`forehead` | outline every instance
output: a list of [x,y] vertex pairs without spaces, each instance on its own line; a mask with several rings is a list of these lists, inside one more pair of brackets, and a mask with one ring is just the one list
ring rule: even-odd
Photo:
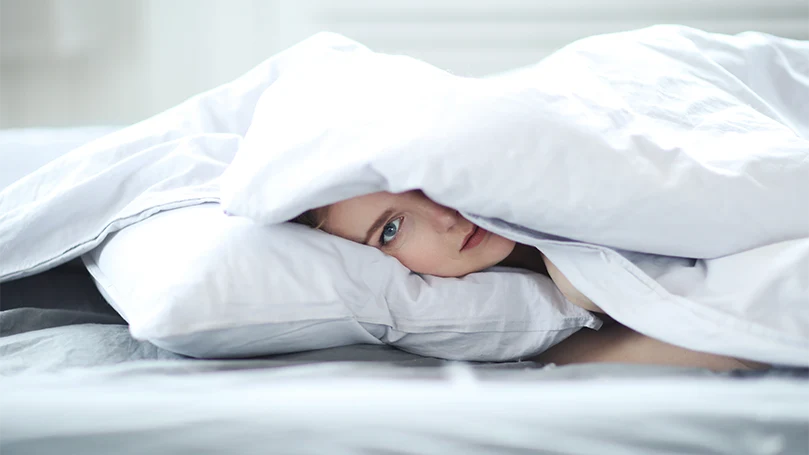
[[388,209],[401,204],[407,199],[400,194],[379,192],[353,198],[335,203],[329,207],[324,229],[334,234],[360,241],[365,237],[366,231],[377,218]]

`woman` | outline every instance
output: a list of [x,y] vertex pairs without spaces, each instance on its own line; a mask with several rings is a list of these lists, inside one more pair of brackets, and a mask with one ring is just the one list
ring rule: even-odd
[[[380,192],[353,198],[306,212],[294,220],[344,238],[379,249],[385,253],[396,258],[405,266],[416,273],[447,277],[458,277],[497,265],[523,268],[549,276],[569,301],[590,311],[603,313],[599,307],[577,290],[541,252],[532,246],[520,244],[480,228],[464,218],[455,210],[435,203],[418,190],[399,194]],[[754,362],[684,349],[642,335],[604,317],[610,323],[598,331],[582,330],[538,356],[535,360],[560,364],[588,362],[619,362],[664,364],[707,368],[719,371],[767,367]]]

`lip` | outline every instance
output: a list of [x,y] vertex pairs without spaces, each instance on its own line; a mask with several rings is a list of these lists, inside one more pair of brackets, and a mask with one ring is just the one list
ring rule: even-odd
[[460,251],[463,251],[471,249],[477,246],[481,243],[488,233],[488,231],[477,226],[474,227],[474,228],[465,238]]

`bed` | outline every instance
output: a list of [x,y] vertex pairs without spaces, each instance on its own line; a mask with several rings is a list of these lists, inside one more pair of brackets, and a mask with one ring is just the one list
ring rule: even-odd
[[[0,451],[4,454],[61,453],[231,453],[328,454],[709,453],[809,453],[809,370],[802,368],[776,368],[767,372],[739,371],[721,374],[699,369],[613,364],[588,364],[559,367],[528,361],[493,363],[455,362],[420,356],[379,345],[358,345],[267,357],[236,360],[202,360],[185,357],[132,338],[123,319],[105,302],[81,262],[73,261],[43,273],[0,284]],[[10,130],[0,133],[1,188],[79,144],[116,129],[110,127]]]

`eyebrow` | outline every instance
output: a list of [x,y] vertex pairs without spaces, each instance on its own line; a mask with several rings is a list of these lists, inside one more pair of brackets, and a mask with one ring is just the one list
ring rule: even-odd
[[374,233],[384,225],[389,218],[394,214],[394,210],[390,208],[383,212],[370,227],[367,231],[366,236],[363,243],[369,246],[369,242]]

